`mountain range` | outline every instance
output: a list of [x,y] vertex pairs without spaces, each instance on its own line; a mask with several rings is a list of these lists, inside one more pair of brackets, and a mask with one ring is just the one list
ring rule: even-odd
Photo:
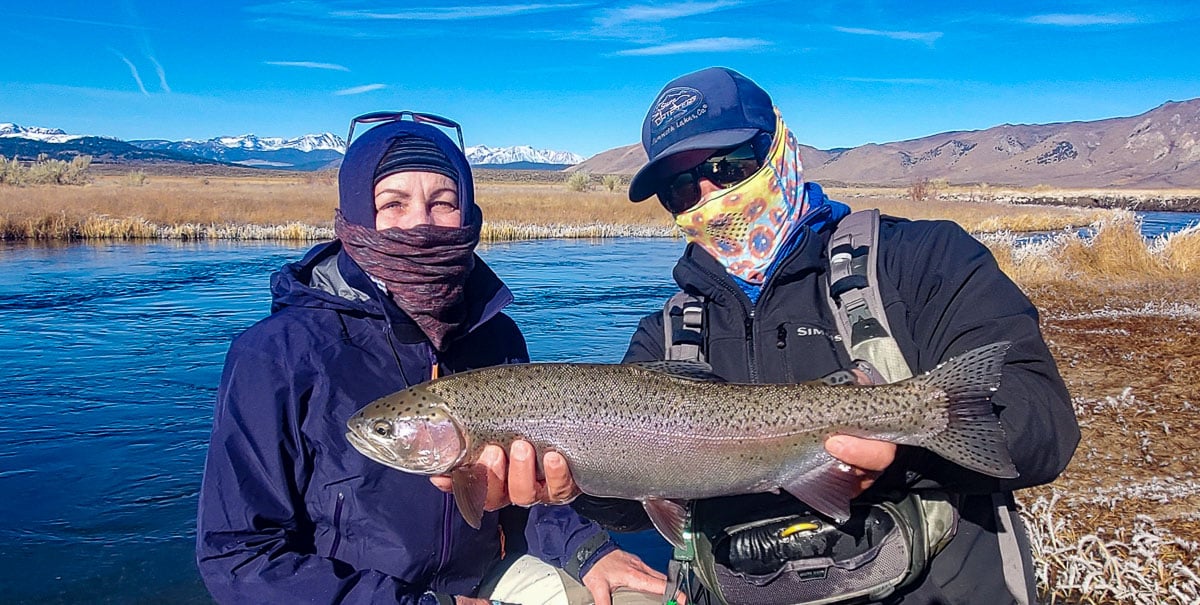
[[[910,140],[830,150],[801,145],[801,155],[807,180],[839,184],[907,186],[921,179],[943,179],[953,184],[995,184],[1020,186],[1159,188],[1200,187],[1200,98],[1181,102],[1167,102],[1140,115],[1099,120],[1032,125],[1006,124],[983,130],[947,132]],[[648,160],[639,143],[605,151],[568,170],[605,174],[633,174]]]
[[[58,160],[85,152],[100,162],[186,162],[231,164],[249,167],[310,171],[339,166],[347,143],[340,137],[330,133],[310,134],[295,138],[261,137],[252,134],[218,137],[206,140],[190,140],[174,141],[158,139],[123,141],[119,139],[69,134],[60,129],[37,127],[24,127],[11,123],[0,123],[0,155],[32,159],[43,153]],[[469,162],[474,165],[505,169],[560,170],[585,159],[571,152],[535,149],[530,146],[491,147],[479,145],[467,147],[465,151]]]
[[[1137,116],[1045,124],[1005,124],[982,130],[946,132],[909,140],[826,150],[800,145],[806,179],[833,184],[907,186],[921,179],[943,179],[952,184],[978,184],[1096,188],[1200,188],[1200,98],[1179,102],[1170,101]],[[174,163],[228,165],[295,170],[333,168],[340,164],[346,142],[330,132],[287,139],[246,135],[197,141],[129,140],[70,134],[58,129],[0,124],[0,155],[32,159],[43,153],[62,160],[85,152],[101,163]],[[573,153],[520,146],[494,148],[479,144],[465,150],[472,165],[491,168],[584,171],[595,174],[632,174],[645,164],[647,158],[639,143],[611,149],[586,159]]]

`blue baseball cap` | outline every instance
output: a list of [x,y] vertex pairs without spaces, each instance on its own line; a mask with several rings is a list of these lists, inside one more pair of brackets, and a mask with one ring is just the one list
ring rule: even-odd
[[722,67],[712,67],[681,76],[668,83],[655,99],[644,120],[642,130],[642,143],[649,160],[632,179],[629,191],[630,201],[640,202],[655,194],[668,178],[694,167],[718,150],[741,145],[761,132],[774,133],[776,120],[772,102],[768,94],[753,81],[736,71]]

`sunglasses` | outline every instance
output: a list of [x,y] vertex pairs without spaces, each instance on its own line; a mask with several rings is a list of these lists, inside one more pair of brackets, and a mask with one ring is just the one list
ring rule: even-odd
[[438,115],[404,110],[406,111],[382,111],[369,113],[358,116],[351,120],[348,134],[345,140],[348,148],[357,124],[364,124],[399,121],[408,115],[414,122],[431,124],[445,128],[451,128],[456,131],[460,150],[466,151],[461,127],[457,122]]
[[673,214],[679,214],[693,208],[702,198],[699,180],[705,179],[722,189],[730,187],[750,177],[762,167],[763,163],[759,158],[752,144],[748,142],[732,150],[719,151],[705,160],[697,166],[676,175],[656,194],[664,207]]

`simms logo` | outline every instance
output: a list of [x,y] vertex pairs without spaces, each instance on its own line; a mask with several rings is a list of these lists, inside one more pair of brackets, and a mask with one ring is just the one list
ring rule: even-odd
[[820,328],[804,326],[800,326],[795,330],[798,337],[824,336],[836,342],[840,342],[842,339],[840,335],[836,335],[831,336],[824,330]]
[[651,116],[652,121],[656,130],[665,123],[689,111],[700,103],[703,98],[702,94],[696,89],[688,87],[676,87],[663,92],[655,103]]

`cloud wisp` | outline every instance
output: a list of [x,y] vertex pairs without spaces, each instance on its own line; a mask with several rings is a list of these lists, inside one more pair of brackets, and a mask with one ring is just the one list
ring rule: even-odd
[[307,61],[264,61],[264,64],[274,66],[293,67],[349,72],[350,69],[339,64]]
[[649,5],[637,5],[603,11],[596,20],[597,25],[605,28],[616,27],[631,23],[643,23],[647,22],[656,23],[667,20],[706,14],[725,9],[736,7],[744,3],[738,0],[714,0],[706,2],[683,2]]
[[148,54],[147,58],[154,64],[155,71],[159,78],[160,85],[163,91],[170,94],[172,92],[167,82],[164,68],[161,65],[154,56]]
[[[162,91],[169,94],[172,92],[167,80],[165,70],[157,58],[150,40],[148,29],[136,27],[137,35],[140,41],[142,53],[146,59],[151,62],[158,77],[160,87]],[[121,0],[119,5],[128,22],[140,27],[143,22],[132,0]],[[131,70],[134,67],[130,63]],[[138,77],[139,86],[141,82]]]
[[109,50],[113,53],[123,62],[127,65],[136,84],[141,93],[146,96],[149,96],[149,93],[145,87],[136,65],[120,52],[110,47]]
[[751,38],[714,37],[684,41],[619,51],[615,55],[628,56],[654,56],[711,52],[724,52],[750,50],[766,47],[772,45],[769,41]]
[[376,83],[348,88],[336,91],[332,94],[339,96],[357,95],[387,88],[386,84]]
[[1078,27],[1101,26],[1136,24],[1142,22],[1137,17],[1117,14],[1045,14],[1028,17],[1022,22],[1034,25],[1044,25],[1066,27]]
[[896,40],[907,41],[917,41],[922,42],[928,45],[932,45],[935,41],[942,37],[943,32],[919,32],[899,31],[879,30],[864,28],[834,26],[833,30],[847,34],[883,37]]

